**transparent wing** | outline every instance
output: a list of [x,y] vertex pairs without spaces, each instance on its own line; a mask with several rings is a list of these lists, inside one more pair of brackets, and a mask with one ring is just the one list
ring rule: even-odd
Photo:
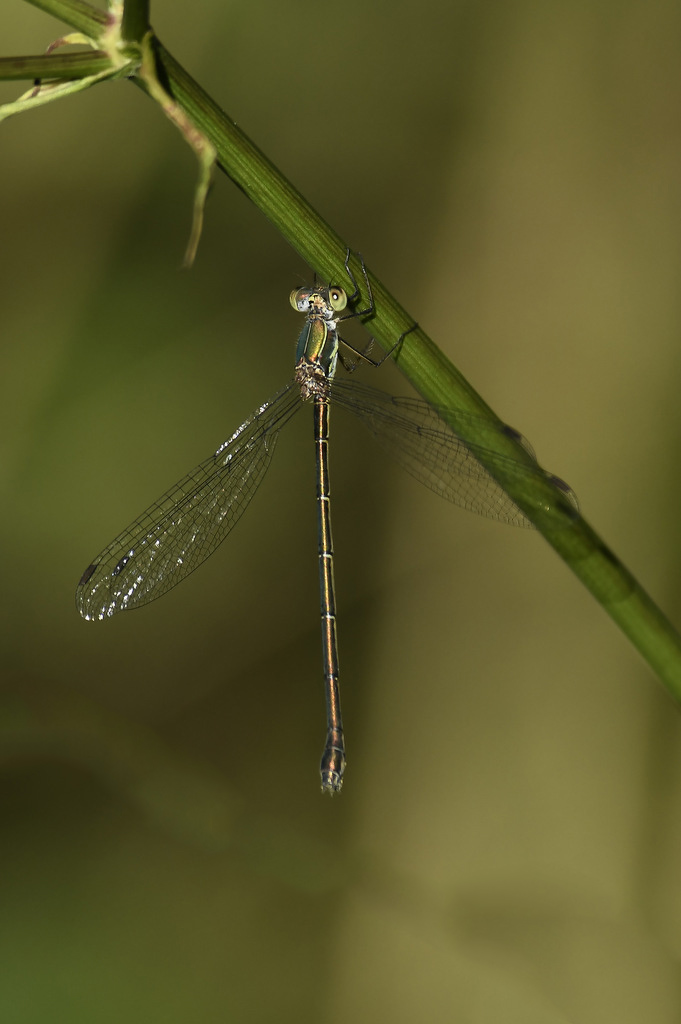
[[517,431],[502,424],[497,427],[481,417],[461,412],[454,414],[462,427],[473,422],[490,440],[489,448],[464,442],[429,403],[415,398],[397,398],[367,386],[340,379],[331,384],[331,397],[336,404],[346,408],[360,419],[383,447],[412,475],[435,492],[458,506],[484,516],[514,525],[532,528],[534,526],[475,455],[480,454],[492,465],[526,480],[539,478],[551,481],[556,488],[557,499],[576,513],[578,506],[576,497],[568,486],[533,463],[529,463],[497,454],[494,450],[494,434],[510,436],[523,445],[534,460],[533,449]]
[[102,619],[120,611],[141,606],[164,594],[186,577],[212,553],[236,524],[257,490],[269,465],[279,432],[301,405],[299,389],[292,383],[253,413],[221,447],[154,503],[110,544],[86,570],[77,587],[76,602],[80,614],[87,619]]

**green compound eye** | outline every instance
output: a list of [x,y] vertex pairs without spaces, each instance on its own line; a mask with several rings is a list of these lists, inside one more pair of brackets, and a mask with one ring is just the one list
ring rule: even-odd
[[290,303],[293,308],[300,312],[306,312],[309,307],[309,297],[311,293],[310,288],[300,287],[302,288],[294,289],[290,294]]
[[332,309],[336,312],[343,310],[347,304],[347,295],[345,291],[338,287],[333,287],[328,290],[329,299],[329,303]]

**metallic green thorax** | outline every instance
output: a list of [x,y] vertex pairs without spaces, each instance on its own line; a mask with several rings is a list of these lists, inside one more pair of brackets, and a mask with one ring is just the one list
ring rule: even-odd
[[333,377],[335,372],[338,349],[338,340],[334,321],[328,321],[321,316],[312,315],[306,321],[299,336],[296,353],[296,365],[301,359],[318,364],[327,377]]

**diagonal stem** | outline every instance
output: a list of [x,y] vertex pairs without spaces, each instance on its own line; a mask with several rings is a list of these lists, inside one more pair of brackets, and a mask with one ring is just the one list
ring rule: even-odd
[[107,13],[82,0],[25,0],[29,3],[71,26],[86,35],[95,38],[110,23]]
[[[583,518],[577,514],[549,477],[532,484],[494,466],[486,466],[651,665],[672,695],[681,702],[681,637],[632,575]],[[153,40],[158,77],[184,117],[203,133],[216,150],[220,167],[271,221],[322,280],[344,281],[347,244],[318,214],[283,175],[157,41]],[[494,449],[515,459],[530,458],[511,436],[499,438],[497,416],[420,328],[410,330],[395,357],[400,369],[427,400],[441,409],[457,409],[476,413],[481,419],[464,434],[453,417],[450,422],[464,440],[489,448],[489,436],[484,420],[493,426],[498,439]],[[371,331],[387,351],[415,322],[374,275],[368,272],[376,306],[371,318]],[[108,25],[107,15],[81,0],[27,0],[96,40]],[[136,10],[130,13],[129,31],[136,33],[148,13],[146,0],[132,0]],[[360,264],[355,258],[350,268],[363,285]],[[357,302],[367,305],[365,287]],[[146,89],[145,82],[135,77],[136,84]]]

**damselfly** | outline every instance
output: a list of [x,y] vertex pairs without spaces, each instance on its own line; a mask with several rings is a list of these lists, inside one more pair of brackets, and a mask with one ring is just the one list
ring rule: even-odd
[[[474,424],[484,425],[491,447],[464,442],[433,406],[416,398],[396,398],[350,379],[335,377],[339,348],[338,322],[374,311],[369,279],[364,272],[371,305],[364,310],[338,315],[356,300],[359,290],[349,267],[350,252],[345,265],[355,290],[349,297],[344,289],[332,285],[295,289],[289,298],[294,308],[306,316],[298,341],[294,376],[284,388],[258,409],[209,457],[148,508],[89,565],[77,586],[77,609],[86,620],[99,620],[153,601],[185,578],[216,549],[236,524],[256,492],[271,461],[279,432],[306,402],[313,403],[317,480],[318,546],[324,674],[327,709],[327,738],[321,762],[322,791],[333,793],[341,789],[345,764],[345,748],[340,706],[328,458],[329,408],[331,401],[355,414],[384,447],[416,478],[453,503],[494,519],[521,526],[533,526],[492,475],[496,468],[502,478],[511,474],[530,483],[540,479],[555,489],[557,508],[576,510],[577,502],[567,485],[538,466],[528,445],[514,429],[466,413],[446,411],[465,435]],[[498,454],[493,451],[493,433],[525,444],[524,458]]]

